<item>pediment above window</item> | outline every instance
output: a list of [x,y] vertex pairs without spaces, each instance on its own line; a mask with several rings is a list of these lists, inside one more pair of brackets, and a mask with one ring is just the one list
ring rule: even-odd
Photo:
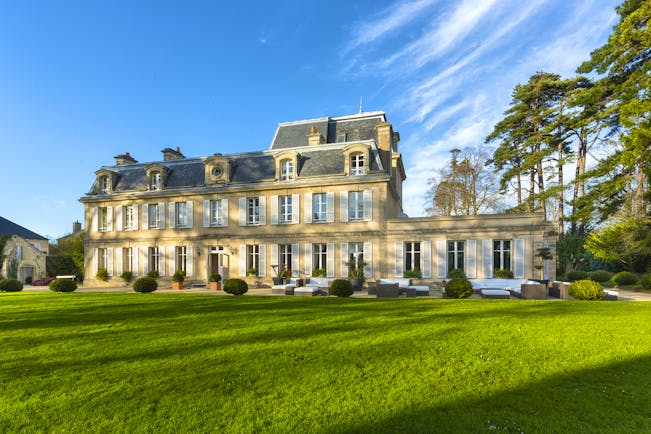
[[113,192],[116,183],[119,176],[117,172],[107,169],[101,169],[95,172],[97,178],[96,183],[94,190],[97,194],[109,194]]
[[298,152],[291,150],[286,150],[274,154],[275,162],[275,179],[278,181],[288,181],[296,179],[298,176],[298,166],[300,159],[300,155]]
[[230,159],[226,158],[220,154],[216,154],[204,160],[205,180],[205,185],[224,184],[230,182],[231,176],[232,162]]

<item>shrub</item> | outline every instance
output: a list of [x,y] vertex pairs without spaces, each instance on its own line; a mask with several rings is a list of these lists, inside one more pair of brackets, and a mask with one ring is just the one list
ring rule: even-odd
[[146,276],[151,278],[156,279],[160,277],[160,274],[158,270],[150,270],[152,271],[148,272]]
[[180,269],[173,274],[172,278],[173,282],[183,282],[185,278],[185,271],[184,271]]
[[108,271],[105,269],[100,269],[97,271],[96,278],[99,280],[105,282],[108,280]]
[[590,280],[601,283],[609,281],[611,276],[609,272],[604,270],[597,270],[590,273]]
[[446,283],[445,288],[445,292],[448,297],[453,298],[466,298],[470,296],[473,292],[472,286],[469,280],[464,278],[454,278]]
[[32,281],[32,286],[48,286],[51,282],[55,280],[55,278],[53,277],[47,277],[49,278],[38,280]]
[[577,270],[573,270],[575,271],[568,272],[567,275],[567,279],[570,281],[575,281],[584,280],[588,278],[588,273],[585,271]]
[[214,273],[209,276],[209,281],[212,282],[220,282],[222,278],[220,274],[216,273]]
[[599,300],[603,298],[604,292],[602,285],[600,283],[590,280],[579,280],[574,282],[569,286],[568,290],[568,294],[579,300]]
[[77,289],[77,285],[74,280],[66,279],[54,279],[49,285],[49,289],[54,292],[72,292]]
[[418,279],[422,278],[422,274],[420,269],[419,268],[415,268],[413,269],[404,271],[403,276],[405,278],[418,278]]
[[31,284],[33,279],[32,276],[27,276],[25,279],[25,284]]
[[453,269],[448,272],[447,277],[447,278],[451,279],[456,278],[466,278],[465,271],[464,273],[463,269],[457,268],[458,269]]
[[13,279],[6,279],[4,280],[0,280],[0,291],[9,292],[18,292],[22,291],[23,287],[23,285],[19,280]]
[[148,293],[153,292],[158,288],[158,284],[155,278],[148,276],[144,276],[146,277],[141,277],[135,280],[133,287],[134,291],[142,293]]
[[643,289],[651,289],[651,273],[650,273],[648,274],[647,274],[641,278],[640,283]]
[[354,291],[353,285],[349,280],[345,279],[337,279],[332,282],[330,288],[330,294],[334,295],[338,297],[348,297],[352,295]]
[[128,271],[123,271],[123,272],[120,277],[127,283],[128,283],[132,280],[133,274],[134,273],[130,270],[126,270]]
[[258,276],[258,270],[255,268],[250,268],[248,269],[247,270],[247,275],[252,276]]
[[326,277],[327,271],[326,273],[326,269],[317,268],[312,271],[312,277]]
[[248,284],[244,280],[236,278],[232,278],[234,279],[229,279],[224,283],[223,287],[223,291],[235,295],[241,295],[245,294],[248,290]]
[[503,269],[497,269],[494,274],[495,278],[506,278],[508,279],[513,278],[513,273],[511,270]]
[[639,281],[636,275],[630,272],[626,271],[621,272],[617,273],[612,277],[613,282],[618,286],[625,285],[633,285]]

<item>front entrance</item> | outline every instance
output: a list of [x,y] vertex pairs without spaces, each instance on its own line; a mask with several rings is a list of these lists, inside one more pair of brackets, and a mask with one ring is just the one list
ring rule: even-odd
[[18,279],[23,283],[30,282],[32,281],[34,272],[34,268],[32,267],[21,267],[20,266]]
[[226,281],[228,278],[229,256],[224,250],[223,246],[219,246],[210,248],[209,252],[208,269],[208,277],[212,274],[220,274],[222,278],[222,281]]

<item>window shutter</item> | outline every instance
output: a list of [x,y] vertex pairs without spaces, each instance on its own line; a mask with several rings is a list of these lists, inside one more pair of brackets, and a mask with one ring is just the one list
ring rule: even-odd
[[265,225],[266,223],[266,197],[264,196],[260,196],[259,198],[260,220],[259,220],[261,225]]
[[466,275],[469,279],[477,277],[476,256],[476,240],[467,240],[465,244],[465,250],[464,254],[465,260],[465,271]]
[[210,227],[210,200],[203,199],[203,228]]
[[[159,249],[159,272],[160,276],[165,276],[166,270],[166,250],[164,246],[160,246]],[[170,273],[171,274],[174,272]]]
[[300,259],[299,244],[297,243],[292,243],[291,247],[292,257],[292,276],[297,277],[299,277],[300,271]]
[[436,243],[437,268],[437,278],[447,278],[447,240],[437,240]]
[[120,206],[116,206],[116,213],[115,217],[116,221],[116,230],[118,231],[122,231],[123,229],[122,208],[124,207]]
[[108,276],[113,276],[114,274],[114,269],[113,267],[114,265],[113,248],[108,248],[106,249],[107,253],[107,265],[106,263],[107,268]]
[[492,246],[493,242],[492,239],[486,239],[482,241],[482,278],[493,278],[493,250]]
[[138,218],[138,210],[139,206],[137,205],[132,205],[133,221],[133,225],[132,229],[134,230],[138,230],[139,219]]
[[277,195],[272,195],[271,198],[271,224],[273,225],[277,225],[278,223],[279,218],[278,214],[279,210],[278,197]]
[[226,198],[220,201],[220,220],[219,222],[220,226],[228,227],[229,223],[229,200]]
[[186,275],[189,276],[193,276],[193,269],[194,271],[193,262],[194,258],[193,251],[193,247],[191,246],[187,246],[187,252],[186,271]]
[[246,226],[247,224],[247,198],[245,197],[240,197],[239,200],[239,226]]
[[513,268],[514,278],[518,279],[523,279],[525,275],[525,239],[515,239],[514,241],[513,264]]
[[116,276],[121,276],[123,272],[123,249],[121,248],[117,248],[115,254],[116,252],[116,265],[115,263]]
[[166,203],[162,202],[158,204],[158,214],[160,221],[158,228],[160,229],[164,229],[165,227],[165,204]]
[[421,268],[423,278],[432,278],[432,240],[423,240],[421,244],[422,248],[421,263],[422,261]]
[[175,203],[173,202],[169,202],[168,207],[169,205],[168,213],[169,211],[169,228],[175,228]]
[[107,206],[107,231],[113,231],[113,207],[111,206]]
[[149,248],[145,247],[142,250],[142,256],[141,254],[142,262],[142,266],[141,264],[142,270],[142,274],[145,275],[148,273],[149,269],[149,258],[148,256],[149,252]]
[[[246,257],[246,245],[240,245],[239,248],[239,276],[241,277],[245,277],[246,275],[246,266],[247,262]],[[240,206],[242,202],[242,199],[240,199]]]
[[373,251],[372,253],[373,246],[373,242],[364,242],[363,248],[364,260],[367,263],[364,267],[364,274],[365,278],[373,278]]
[[394,276],[398,278],[403,277],[404,265],[403,258],[404,252],[404,241],[396,241],[394,244],[394,257],[395,261],[394,270]]
[[91,265],[92,273],[92,277],[94,277],[97,275],[98,267],[99,256],[98,255],[98,248],[93,248],[92,251],[92,256],[91,261],[92,267]]
[[328,192],[327,195],[327,221],[331,223],[334,222],[335,207],[334,202],[334,196],[335,196],[334,192]]
[[306,275],[311,276],[313,270],[313,266],[312,257],[313,251],[312,247],[313,247],[311,243],[306,243],[305,245],[304,243],[305,256],[304,260],[305,272]]
[[98,208],[94,206],[91,210],[91,225],[93,233],[98,231]]
[[292,197],[292,224],[296,224],[300,223],[300,195],[298,194],[293,194]]
[[187,206],[188,218],[187,227],[192,228],[193,228],[194,224],[194,216],[193,201],[187,201]]
[[313,207],[313,197],[312,193],[305,193],[304,198],[304,222],[307,223],[312,223]]
[[373,190],[363,190],[364,210],[364,221],[372,221],[373,211]]
[[259,263],[258,276],[261,277],[265,277],[266,275],[266,245],[264,244],[260,244],[259,247]]
[[348,206],[348,191],[342,191],[340,194],[340,221],[343,222],[348,222],[348,217],[349,213]]
[[348,243],[341,243],[340,246],[341,263],[340,270],[340,274],[342,278],[348,277],[349,271],[348,265],[346,264],[348,260]]
[[279,253],[278,255],[279,249],[278,244],[272,244],[271,247],[271,253],[270,264],[273,270],[275,266],[275,270],[277,274],[281,271],[278,269],[279,263]]
[[327,277],[335,277],[335,271],[334,256],[335,244],[333,243],[328,243],[327,246],[327,270],[326,268],[327,273]]
[[149,229],[148,212],[148,204],[143,204],[142,207],[142,229],[145,230]]
[[139,248],[137,247],[133,247],[132,250],[132,258],[133,262],[132,265],[133,269],[131,270],[134,276],[138,276],[139,274]]
[[176,253],[175,246],[171,245],[168,247],[169,257],[169,272],[170,276],[171,276],[175,273],[177,269],[176,262]]

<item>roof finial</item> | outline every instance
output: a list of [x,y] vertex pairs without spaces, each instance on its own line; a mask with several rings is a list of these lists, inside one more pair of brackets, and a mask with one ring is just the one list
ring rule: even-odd
[[360,96],[360,103],[359,110],[359,114],[363,113],[363,103],[362,96]]

